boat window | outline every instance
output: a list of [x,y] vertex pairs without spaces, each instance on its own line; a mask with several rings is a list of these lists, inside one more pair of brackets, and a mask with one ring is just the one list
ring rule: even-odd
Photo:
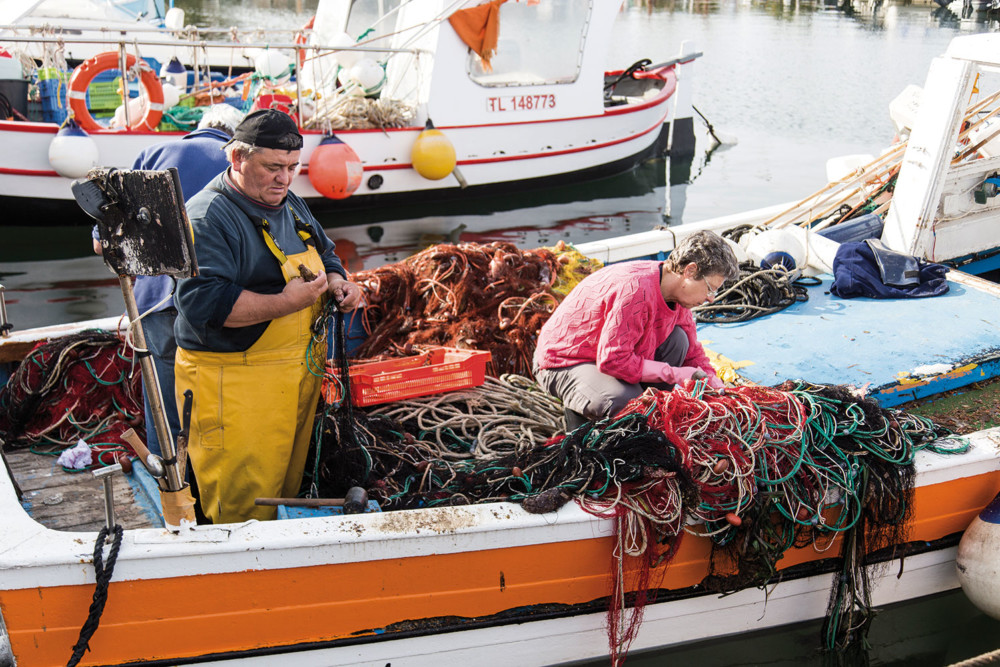
[[366,43],[370,39],[383,37],[394,30],[398,8],[401,4],[401,0],[356,0],[351,3],[346,32],[356,39]]
[[149,19],[157,17],[162,18],[165,16],[164,0],[113,0],[111,4],[133,16],[139,19]]
[[523,0],[519,2],[507,2],[500,6],[499,35],[496,51],[487,67],[480,57],[470,50],[468,72],[473,81],[484,86],[510,86],[573,83],[579,75],[583,50],[592,3],[575,0],[542,0],[535,4]]

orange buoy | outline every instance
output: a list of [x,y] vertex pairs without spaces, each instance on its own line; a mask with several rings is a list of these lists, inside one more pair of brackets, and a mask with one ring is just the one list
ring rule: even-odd
[[360,185],[363,177],[363,165],[357,153],[349,146],[331,134],[324,138],[310,156],[308,164],[308,177],[314,188],[325,197],[333,199],[343,199],[354,193]]
[[336,253],[344,267],[350,274],[361,270],[364,268],[364,263],[357,250],[357,246],[353,241],[346,239],[334,239]]
[[[118,52],[103,52],[84,62],[75,69],[68,84],[68,102],[75,121],[83,130],[90,131],[105,129],[93,117],[87,107],[86,98],[88,88],[97,75],[108,70],[121,68]],[[143,61],[139,66],[140,83],[145,90],[148,101],[146,112],[141,118],[130,119],[129,130],[155,130],[162,118],[164,97],[162,86],[155,72]],[[136,66],[136,56],[127,53],[125,67],[130,70]],[[123,72],[123,79],[127,78]]]
[[725,515],[725,520],[729,523],[734,527],[738,527],[742,525],[742,520],[735,512],[730,512]]

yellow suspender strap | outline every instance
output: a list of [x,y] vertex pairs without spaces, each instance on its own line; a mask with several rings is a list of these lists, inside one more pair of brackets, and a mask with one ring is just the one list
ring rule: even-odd
[[269,231],[269,224],[266,220],[262,220],[261,230],[265,243],[273,254],[277,259],[280,265],[284,265],[288,258],[278,246],[273,236]]

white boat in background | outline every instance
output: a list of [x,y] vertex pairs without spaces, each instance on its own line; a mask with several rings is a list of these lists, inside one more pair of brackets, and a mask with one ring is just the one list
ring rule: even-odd
[[996,75],[1000,70],[1000,35],[984,34],[954,38],[946,52],[932,61],[924,87],[910,85],[891,103],[889,111],[897,130],[899,141],[876,157],[855,155],[831,159],[827,165],[829,183],[802,200],[741,216],[745,222],[769,228],[792,230],[800,236],[800,257],[805,247],[804,235],[819,232],[841,239],[851,236],[850,225],[873,232],[891,250],[952,266],[977,275],[1000,268],[1000,178],[1000,86]]
[[[144,48],[144,54],[166,64],[174,55],[190,63],[198,42],[210,38],[185,24],[185,10],[174,6],[166,7],[163,0],[26,0],[0,0],[0,44],[8,37],[48,37],[65,38],[59,56],[75,65],[113,47],[117,40],[131,41],[135,39],[164,43]],[[214,37],[227,34],[244,42],[249,37],[232,28],[220,29],[213,32]],[[233,65],[232,54],[217,52],[218,62],[211,63],[221,66]],[[253,67],[252,56],[245,54],[234,63],[239,67]],[[282,36],[289,40],[294,33],[288,29]],[[189,42],[187,48],[180,48],[184,40]]]
[[[448,18],[477,5],[476,1],[413,0],[384,3],[384,13],[373,12],[375,3],[321,3],[312,27],[282,41],[205,41],[203,31],[188,31],[185,37],[123,39],[109,35],[101,41],[105,66],[112,67],[120,57],[146,58],[147,48],[169,47],[189,63],[185,96],[215,80],[216,99],[244,108],[274,106],[291,110],[303,128],[302,170],[291,187],[317,211],[459,197],[570,182],[625,171],[658,150],[680,155],[693,151],[691,72],[697,54],[689,43],[682,45],[679,55],[656,66],[647,61],[627,69],[607,72],[604,65],[613,52],[611,28],[621,2],[506,3],[498,9],[502,33],[490,62],[473,51],[454,30]],[[161,122],[158,105],[170,117],[170,84],[159,86],[150,70],[128,66],[140,79],[135,91],[151,96],[144,107],[139,98],[118,110],[118,124],[133,128],[118,130],[74,113],[89,136],[79,139],[86,147],[72,150],[68,165],[63,151],[49,151],[60,125],[56,123],[0,121],[0,137],[7,149],[0,158],[0,202],[11,214],[53,224],[82,219],[71,198],[70,183],[93,165],[128,168],[140,150],[155,142],[179,138],[183,133],[149,130]],[[0,39],[3,44],[41,66],[53,62],[52,50],[74,42],[67,36],[15,35]],[[413,149],[431,122],[454,154],[435,164],[437,152],[420,162]],[[332,133],[350,149],[319,172],[315,151]],[[207,73],[205,65],[221,59],[237,66]],[[69,79],[70,97],[84,98],[86,87]],[[250,53],[255,70],[238,75]]]

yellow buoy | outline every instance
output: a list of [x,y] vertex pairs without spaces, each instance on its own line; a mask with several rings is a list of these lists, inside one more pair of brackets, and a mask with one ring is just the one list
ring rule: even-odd
[[411,162],[415,170],[422,176],[430,180],[440,180],[451,174],[455,169],[457,163],[455,148],[445,134],[436,129],[428,120],[426,128],[418,135],[411,152]]

